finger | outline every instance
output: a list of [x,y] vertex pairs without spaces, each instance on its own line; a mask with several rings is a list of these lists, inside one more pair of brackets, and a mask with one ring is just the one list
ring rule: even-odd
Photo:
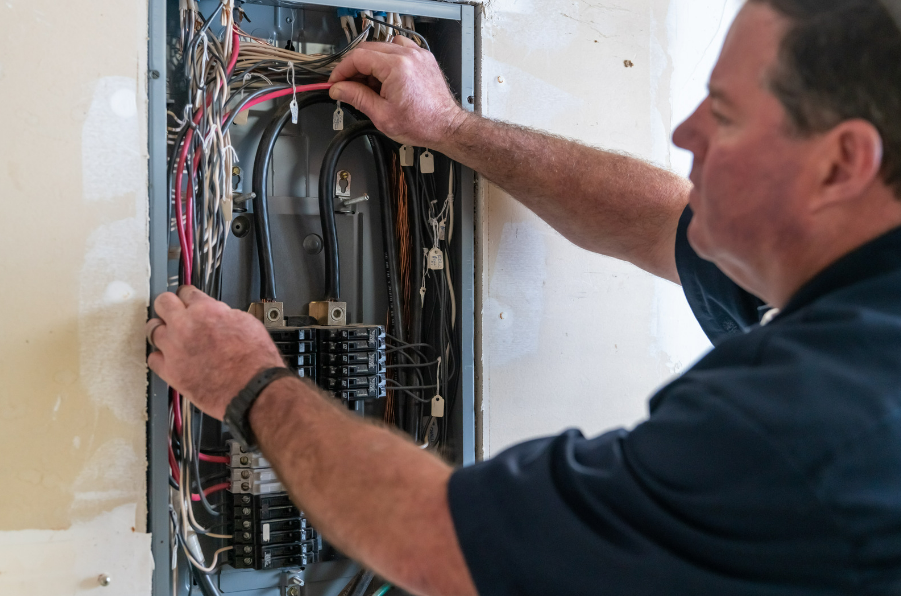
[[402,35],[397,35],[392,41],[392,43],[401,46],[405,48],[410,48],[421,49],[418,44],[414,41]]
[[176,292],[177,297],[187,306],[212,299],[200,290],[191,285],[181,285]]
[[381,107],[386,103],[386,100],[368,86],[362,83],[351,81],[344,81],[333,85],[329,91],[330,97],[349,104],[371,117],[378,112]]
[[344,58],[335,68],[330,77],[329,82],[335,83],[355,78],[359,75],[372,75],[381,81],[385,80],[391,70],[392,56],[385,52],[368,49],[355,49]]
[[165,381],[166,379],[164,374],[165,368],[165,358],[161,352],[153,352],[148,356],[147,361],[148,367],[161,378]]
[[363,42],[357,45],[357,49],[364,49],[378,52],[386,54],[396,54],[403,53],[405,50],[395,45],[381,41],[376,42]]
[[145,335],[151,346],[161,351],[162,347],[159,342],[166,334],[166,325],[160,318],[153,318],[148,321],[145,326]]
[[154,311],[157,317],[165,321],[170,320],[176,314],[185,310],[185,305],[173,292],[163,292],[154,300]]

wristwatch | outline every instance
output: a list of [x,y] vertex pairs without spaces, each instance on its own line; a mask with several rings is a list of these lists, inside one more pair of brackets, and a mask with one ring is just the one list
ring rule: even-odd
[[250,424],[249,413],[251,408],[264,389],[273,382],[281,378],[297,374],[285,367],[276,367],[263,370],[253,377],[241,391],[231,400],[225,412],[224,421],[228,426],[232,436],[246,449],[250,451],[257,449],[257,441]]

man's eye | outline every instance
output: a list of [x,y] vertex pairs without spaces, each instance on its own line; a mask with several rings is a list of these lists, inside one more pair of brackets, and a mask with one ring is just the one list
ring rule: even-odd
[[731,120],[726,117],[717,111],[712,111],[712,115],[719,125],[723,126],[731,124]]

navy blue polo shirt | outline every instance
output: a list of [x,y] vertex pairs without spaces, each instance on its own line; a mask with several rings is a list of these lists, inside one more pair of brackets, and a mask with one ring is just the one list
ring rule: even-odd
[[588,440],[575,430],[518,445],[483,463],[455,472],[449,485],[449,500],[457,535],[480,594],[775,596],[901,594],[901,230],[896,230],[843,257],[802,288],[771,323],[760,326],[761,302],[740,289],[713,265],[699,258],[688,244],[685,231],[692,214],[687,210],[680,223],[676,249],[678,268],[688,301],[715,347],[705,358],[651,398],[649,419],[631,431],[616,430]]

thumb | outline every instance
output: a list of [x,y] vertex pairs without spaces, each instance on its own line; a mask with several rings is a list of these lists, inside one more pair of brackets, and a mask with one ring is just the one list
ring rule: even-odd
[[353,81],[345,81],[333,84],[328,93],[332,99],[350,104],[370,117],[373,121],[377,121],[377,116],[383,111],[386,100],[365,84]]

